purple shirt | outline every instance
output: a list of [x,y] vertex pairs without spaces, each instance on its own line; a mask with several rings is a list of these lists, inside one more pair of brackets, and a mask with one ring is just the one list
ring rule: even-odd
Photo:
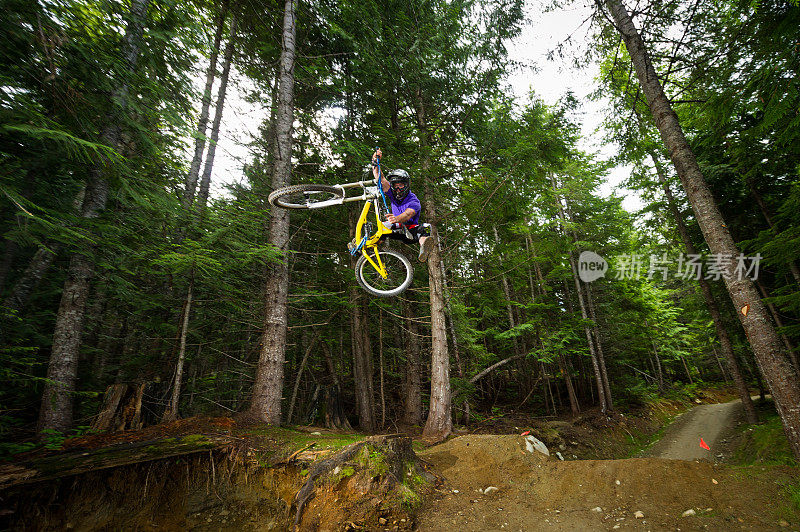
[[418,198],[413,192],[409,192],[403,200],[398,202],[394,195],[393,190],[390,188],[386,194],[388,199],[390,200],[392,213],[393,215],[398,216],[405,212],[406,209],[410,208],[414,210],[415,214],[406,222],[402,225],[418,225],[421,208],[421,204]]

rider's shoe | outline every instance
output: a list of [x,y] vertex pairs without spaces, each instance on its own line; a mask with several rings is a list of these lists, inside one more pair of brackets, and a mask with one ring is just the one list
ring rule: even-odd
[[435,243],[433,237],[427,237],[424,241],[420,243],[419,261],[423,263],[427,261],[433,249]]

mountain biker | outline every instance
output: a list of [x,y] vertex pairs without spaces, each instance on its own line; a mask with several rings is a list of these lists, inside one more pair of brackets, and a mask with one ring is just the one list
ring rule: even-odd
[[392,170],[387,176],[383,175],[376,161],[383,155],[379,148],[372,156],[373,166],[373,173],[376,179],[380,176],[382,189],[391,203],[391,213],[387,214],[386,221],[392,224],[394,231],[388,238],[401,240],[407,244],[420,243],[420,250],[418,258],[420,262],[426,262],[435,244],[433,238],[428,235],[428,224],[419,224],[419,218],[421,207],[421,202],[415,194],[410,191],[411,183],[410,177],[407,171],[403,169]]

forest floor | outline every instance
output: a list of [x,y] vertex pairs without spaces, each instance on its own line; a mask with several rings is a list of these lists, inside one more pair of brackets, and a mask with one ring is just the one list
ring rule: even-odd
[[[650,402],[632,414],[605,416],[594,410],[567,418],[541,418],[518,411],[473,420],[471,427],[457,427],[454,437],[443,443],[430,446],[418,438],[413,447],[437,480],[420,506],[408,519],[367,508],[360,514],[341,514],[366,494],[379,503],[382,496],[369,487],[349,489],[347,481],[330,486],[309,504],[307,515],[331,514],[322,522],[372,530],[379,521],[390,530],[596,530],[800,530],[800,476],[781,431],[779,421],[770,402],[757,403],[768,422],[748,428],[739,401],[731,401],[731,389],[708,389]],[[230,418],[198,417],[122,433],[90,435],[65,441],[50,459],[65,453],[85,453],[121,445],[204,434],[230,438],[236,442],[233,455],[254,460],[259,464],[289,463],[297,456],[297,479],[287,472],[283,488],[287,506],[311,464],[365,438],[365,434],[336,432],[319,427],[276,427],[240,426]],[[212,510],[179,511],[172,522],[202,530],[263,529],[263,515],[253,511],[234,527],[230,515],[237,515],[245,505],[215,501]],[[550,451],[549,457],[530,448],[530,435],[544,443]],[[136,472],[150,476],[148,468],[129,468],[126,483],[136,487]],[[279,523],[284,510],[277,508],[272,526]],[[17,456],[30,460],[44,451]],[[166,460],[164,467],[187,462]],[[242,487],[245,499],[256,497]],[[307,529],[329,529],[319,523]],[[700,437],[711,449],[700,447]],[[202,492],[196,498],[205,505]],[[214,460],[209,461],[213,478]]]
[[[679,416],[657,443],[635,454],[644,457],[610,460],[560,460],[527,450],[525,437],[520,435],[463,435],[419,453],[445,480],[420,514],[418,530],[549,530],[755,530],[798,529],[800,518],[791,498],[797,491],[797,469],[784,465],[732,465],[734,454],[742,439],[742,432],[736,428],[742,417],[740,401],[699,406]],[[710,446],[711,452],[700,447],[700,437]]]

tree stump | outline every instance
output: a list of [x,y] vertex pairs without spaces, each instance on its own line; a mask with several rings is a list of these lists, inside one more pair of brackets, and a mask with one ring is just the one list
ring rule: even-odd
[[[303,516],[303,511],[307,504],[314,496],[318,487],[326,483],[325,479],[333,479],[335,483],[345,468],[350,469],[349,481],[367,487],[362,493],[368,499],[376,497],[387,500],[396,499],[398,507],[403,503],[409,494],[421,501],[421,494],[435,477],[425,471],[413,450],[411,438],[402,434],[393,434],[368,437],[363,441],[352,444],[342,449],[334,455],[315,462],[309,470],[306,482],[296,494],[292,505],[295,510],[294,524],[296,529],[300,526]],[[358,501],[350,501],[359,506]]]
[[115,432],[132,429],[137,430],[142,428],[143,424],[141,412],[142,401],[147,382],[138,384],[114,384],[108,387],[104,395],[102,406],[91,427],[94,432]]
[[324,414],[325,426],[328,428],[344,431],[351,431],[353,430],[344,412],[341,401],[341,394],[338,385],[324,387],[324,406],[325,410]]

